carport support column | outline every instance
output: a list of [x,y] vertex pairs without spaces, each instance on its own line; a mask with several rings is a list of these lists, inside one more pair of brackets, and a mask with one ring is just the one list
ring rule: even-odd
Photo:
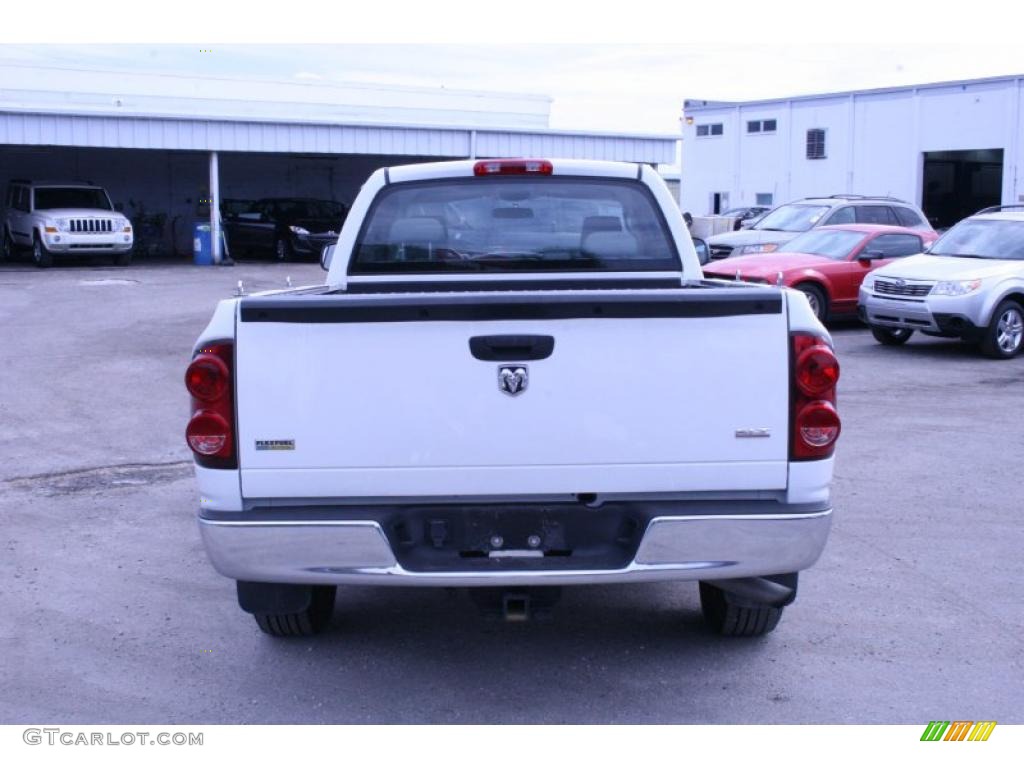
[[217,151],[211,151],[209,157],[210,216],[211,250],[213,264],[220,264],[222,260],[221,247],[221,227],[219,211],[220,205],[219,182],[219,168],[218,155]]

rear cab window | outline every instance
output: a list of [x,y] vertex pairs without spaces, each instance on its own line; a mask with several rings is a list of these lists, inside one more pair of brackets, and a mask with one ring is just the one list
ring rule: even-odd
[[459,178],[400,183],[384,188],[372,204],[357,239],[348,270],[354,275],[438,272],[470,273],[494,271],[550,272],[561,271],[680,271],[681,261],[660,208],[646,186],[634,180],[560,176],[540,178]]

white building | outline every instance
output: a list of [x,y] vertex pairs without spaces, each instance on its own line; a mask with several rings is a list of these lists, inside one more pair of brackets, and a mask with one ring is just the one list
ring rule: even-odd
[[1024,159],[1024,122],[1021,105],[1024,75],[737,103],[691,100],[685,101],[681,206],[697,216],[743,205],[776,205],[801,197],[847,193],[894,196],[919,204],[936,226],[947,226],[987,205],[1024,202],[1024,179],[1019,170]]
[[657,165],[676,162],[679,136],[549,129],[550,97],[543,96],[351,83],[257,81],[237,78],[202,78],[161,73],[102,71],[0,64],[0,185],[11,179],[87,180],[105,187],[131,218],[161,216],[161,252],[191,254],[193,222],[209,199],[251,200],[266,197],[304,196],[351,202],[364,180],[378,167],[429,160],[519,156],[620,160]]

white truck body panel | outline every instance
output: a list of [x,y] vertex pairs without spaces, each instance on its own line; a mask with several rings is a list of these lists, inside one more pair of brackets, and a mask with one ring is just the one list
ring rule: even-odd
[[[330,497],[543,493],[590,493],[783,489],[786,485],[788,374],[786,316],[779,314],[711,318],[579,319],[533,321],[303,324],[240,322],[238,330],[238,400],[243,496],[264,498],[314,495]],[[469,352],[468,338],[482,334],[547,334],[556,339],[549,359],[530,362],[528,390],[512,398],[497,387],[498,363],[476,360]],[[294,450],[255,450],[256,440],[294,440]],[[737,439],[739,429],[768,429],[769,438]],[[738,372],[740,368],[759,371],[756,383]]]

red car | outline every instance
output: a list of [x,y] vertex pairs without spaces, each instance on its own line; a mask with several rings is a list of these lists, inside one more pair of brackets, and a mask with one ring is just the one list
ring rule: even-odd
[[730,258],[712,262],[704,266],[704,275],[709,278],[735,279],[738,273],[743,281],[775,284],[781,272],[783,285],[803,291],[817,316],[823,321],[842,315],[856,315],[859,288],[864,277],[871,271],[887,264],[893,259],[920,253],[938,237],[937,233],[895,226],[866,224],[851,224],[818,227],[799,235],[782,246],[778,252]]

